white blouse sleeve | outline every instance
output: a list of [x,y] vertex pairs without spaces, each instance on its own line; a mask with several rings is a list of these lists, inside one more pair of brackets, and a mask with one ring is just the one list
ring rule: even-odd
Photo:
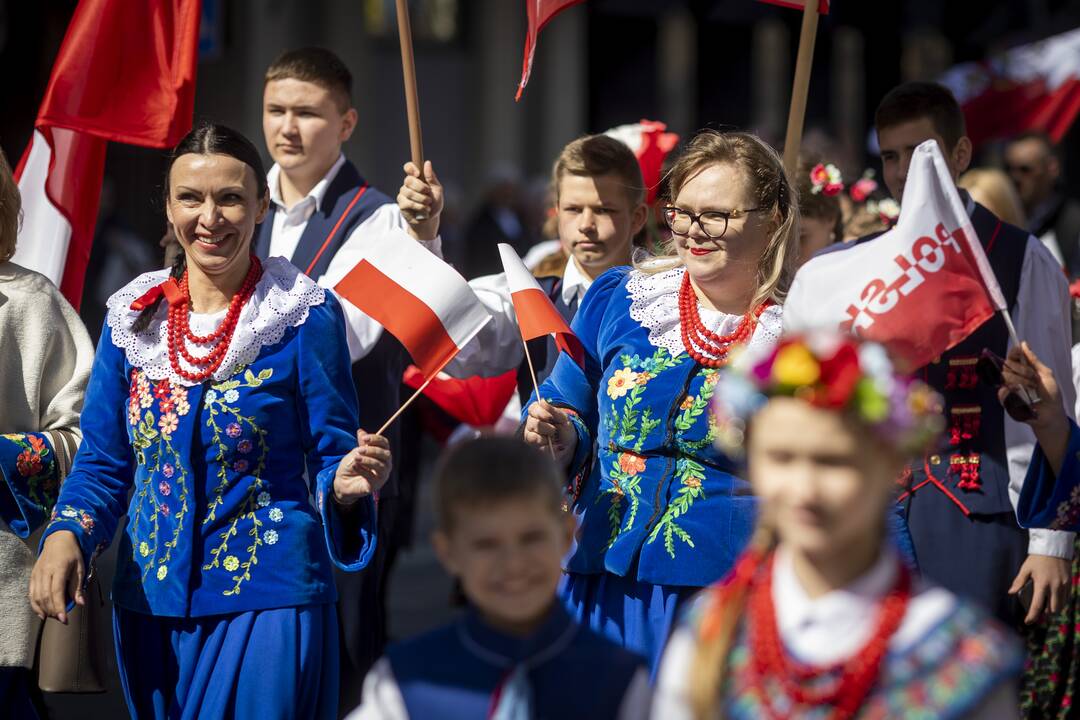
[[[374,211],[371,215],[355,228],[330,262],[324,275],[318,279],[318,284],[330,290],[362,260],[371,244],[418,242],[407,233],[408,226],[397,205],[388,202]],[[346,335],[352,363],[368,354],[381,337],[383,329],[379,323],[351,303],[339,296],[346,321]],[[441,239],[437,237],[432,241],[419,243],[441,259]]]
[[[1058,380],[1066,413],[1072,418],[1076,401],[1076,390],[1068,379],[1072,378],[1070,300],[1067,281],[1057,261],[1037,238],[1029,236],[1023,262],[1017,301],[1012,313],[1019,339],[1027,342],[1039,358],[1051,369]],[[1004,426],[1009,475],[1009,496],[1015,510],[1035,445],[1034,434],[1030,426],[1015,421],[1006,415]],[[1074,533],[1035,529],[1029,531],[1029,553],[1069,559],[1073,556]]]
[[459,353],[446,367],[445,372],[453,377],[464,378],[473,376],[494,377],[519,367],[524,358],[523,344],[505,273],[475,278],[468,284],[493,318]]
[[662,657],[655,688],[653,692],[651,718],[655,720],[693,720],[694,714],[691,703],[687,681],[692,675],[691,667],[695,650],[695,642],[692,632],[681,626],[673,632]]
[[409,716],[401,693],[388,660],[384,657],[377,661],[365,678],[362,690],[362,704],[347,716],[346,720],[408,720]]

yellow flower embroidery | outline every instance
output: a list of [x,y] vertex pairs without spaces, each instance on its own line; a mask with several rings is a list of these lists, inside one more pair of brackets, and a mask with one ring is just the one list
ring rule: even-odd
[[624,368],[615,371],[614,375],[608,380],[607,394],[612,400],[621,398],[627,394],[637,382],[638,378],[638,374],[628,368]]
[[149,547],[146,541],[140,543],[139,547],[139,551],[140,555],[144,557],[148,556],[149,552]]
[[228,555],[223,562],[225,569],[231,572],[237,570],[239,566],[239,561],[237,557],[232,555]]
[[167,566],[163,565],[158,567],[157,574],[157,578],[159,581],[164,580],[167,574]]
[[792,344],[781,350],[773,365],[772,372],[774,378],[779,384],[790,387],[799,387],[813,385],[820,377],[820,367],[817,361],[806,346]]

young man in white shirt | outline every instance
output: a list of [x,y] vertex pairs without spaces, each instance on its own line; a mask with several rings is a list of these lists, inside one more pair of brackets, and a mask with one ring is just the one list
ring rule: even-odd
[[[263,124],[266,146],[275,164],[268,173],[270,213],[258,230],[254,246],[259,257],[284,256],[326,288],[332,288],[364,257],[366,249],[378,243],[420,242],[439,255],[438,215],[442,207],[442,188],[429,165],[426,182],[407,177],[403,192],[414,182],[413,195],[425,209],[426,220],[406,221],[394,200],[369,185],[341,150],[356,128],[358,116],[351,99],[352,75],[339,58],[324,48],[304,48],[283,53],[267,70],[264,83]],[[362,680],[370,664],[381,655],[386,638],[386,620],[381,589],[389,569],[387,559],[396,511],[396,479],[393,475],[380,496],[379,541],[373,562],[361,573],[336,573],[341,657],[340,710],[343,714],[360,702]],[[402,374],[408,363],[408,353],[379,324],[347,301],[341,302],[360,408],[361,426],[369,430],[379,427],[399,406]],[[386,432],[395,453],[401,442],[397,425]]]

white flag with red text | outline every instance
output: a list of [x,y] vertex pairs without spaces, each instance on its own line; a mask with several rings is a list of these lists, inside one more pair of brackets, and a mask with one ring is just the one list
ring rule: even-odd
[[918,145],[911,160],[899,220],[894,228],[875,238],[850,247],[814,257],[800,269],[792,285],[785,311],[785,329],[792,331],[835,326],[886,346],[907,370],[922,367],[964,339],[999,310],[1006,310],[1005,300],[936,141],[931,140]]

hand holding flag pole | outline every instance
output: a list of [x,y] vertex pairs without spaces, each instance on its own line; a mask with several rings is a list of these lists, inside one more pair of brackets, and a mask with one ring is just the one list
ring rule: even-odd
[[[579,340],[512,247],[507,244],[499,244],[499,250],[516,315],[526,358],[536,395],[540,399],[540,390],[528,343],[532,339],[552,335],[559,350],[568,354],[580,365],[584,365],[584,350]],[[547,444],[554,459],[556,455],[550,436]]]

